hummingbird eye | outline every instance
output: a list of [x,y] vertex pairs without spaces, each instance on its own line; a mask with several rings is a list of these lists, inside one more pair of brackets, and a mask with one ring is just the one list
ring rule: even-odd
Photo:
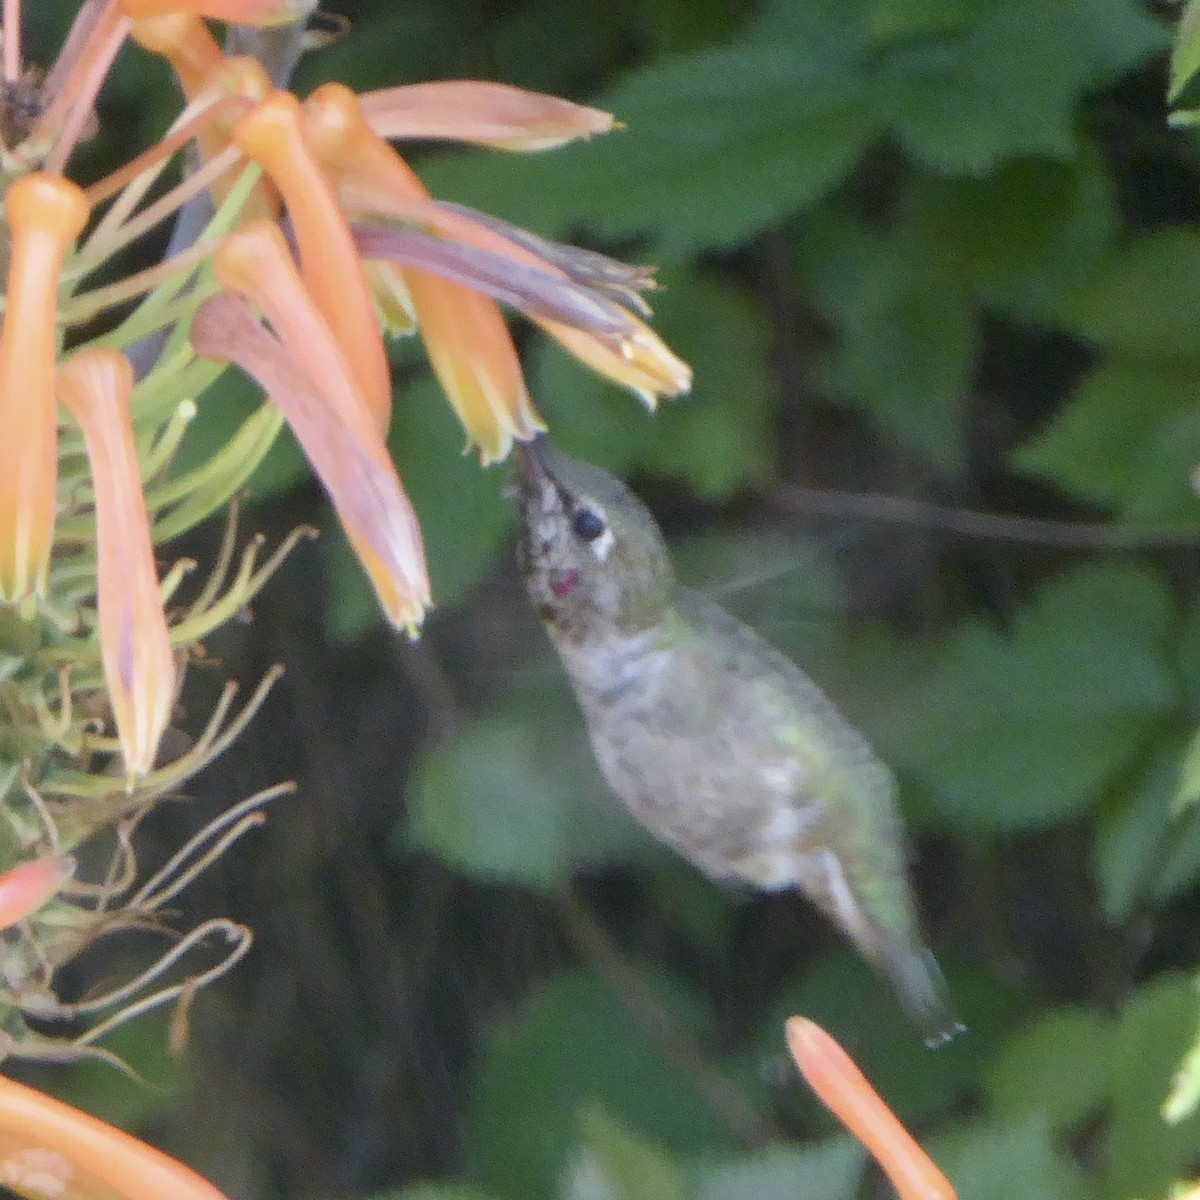
[[592,542],[601,537],[605,532],[607,527],[603,518],[593,509],[586,507],[582,507],[575,510],[571,517],[571,527],[574,534],[583,541]]

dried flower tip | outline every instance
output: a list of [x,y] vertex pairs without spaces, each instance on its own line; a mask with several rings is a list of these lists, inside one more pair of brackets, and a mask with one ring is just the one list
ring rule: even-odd
[[831,1036],[813,1022],[801,1017],[792,1017],[785,1023],[789,1049],[799,1069],[818,1097],[875,1158],[903,1200],[956,1200],[956,1193],[944,1175],[902,1125],[846,1053]]
[[10,186],[4,200],[11,238],[6,310],[0,335],[0,528],[0,598],[13,603],[43,592],[52,538],[57,476],[57,436],[54,397],[55,323],[58,283],[68,249],[87,221],[88,207],[81,190],[61,177],[39,172],[23,176]]
[[675,397],[686,394],[690,390],[692,375],[690,367],[675,355],[649,327],[641,324],[616,347],[586,331],[557,322],[533,316],[539,326],[588,367],[635,392],[650,411],[656,409],[659,397]]
[[607,132],[616,125],[611,114],[548,95],[496,83],[473,81],[445,81],[388,88],[365,94],[362,99],[363,114],[376,134],[387,139],[440,139],[462,141],[503,150],[536,151],[557,147],[573,140]]
[[58,395],[83,431],[93,482],[96,514],[98,627],[103,671],[129,780],[135,779],[153,769],[160,741],[169,721],[176,692],[176,665],[160,598],[150,528],[143,495],[130,414],[133,373],[127,358],[113,349],[84,350],[70,359],[58,374]]

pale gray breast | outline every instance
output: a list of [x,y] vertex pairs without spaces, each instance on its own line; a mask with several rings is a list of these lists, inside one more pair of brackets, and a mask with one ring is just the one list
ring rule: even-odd
[[775,715],[770,710],[770,683],[752,672],[732,671],[720,639],[702,638],[684,654],[667,654],[633,686],[604,697],[592,696],[583,704],[597,759],[608,782],[643,825],[709,873],[720,878],[740,874],[736,864],[757,853],[763,839],[778,838],[781,818],[794,836],[817,821],[816,798],[823,785],[827,762],[814,762],[777,735]]

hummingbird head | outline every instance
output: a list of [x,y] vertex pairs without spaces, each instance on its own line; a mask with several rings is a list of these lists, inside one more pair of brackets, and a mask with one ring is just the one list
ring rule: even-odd
[[634,634],[653,627],[667,610],[674,587],[673,569],[660,531],[644,505],[614,477],[591,465],[572,460],[541,438],[513,449],[523,530],[519,545],[519,558],[527,590],[537,612],[553,632],[576,642],[598,633]]

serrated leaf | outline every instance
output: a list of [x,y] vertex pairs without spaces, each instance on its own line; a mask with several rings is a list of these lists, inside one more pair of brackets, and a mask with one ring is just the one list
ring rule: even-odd
[[776,1146],[739,1158],[700,1166],[694,1171],[696,1200],[795,1200],[802,1197],[818,1197],[822,1200],[849,1200],[858,1195],[865,1159],[861,1146],[848,1137],[835,1137],[802,1146]]
[[594,763],[577,708],[563,683],[540,681],[537,690],[509,688],[503,709],[471,720],[447,742],[421,755],[410,792],[407,823],[398,834],[402,845],[432,853],[451,866],[483,880],[512,882],[543,889],[560,889],[580,866],[626,861],[645,852],[649,842],[611,794]]
[[[1119,357],[1105,362],[1084,378],[1047,427],[1031,441],[1018,448],[1009,459],[1015,467],[1041,476],[1084,500],[1115,505],[1127,519],[1160,514],[1165,517],[1189,505],[1200,522],[1200,503],[1191,490],[1187,472],[1177,470],[1170,479],[1161,457],[1161,443],[1174,433],[1179,416],[1190,417],[1200,394],[1200,359],[1193,363],[1146,363]],[[1200,461],[1200,442],[1196,442],[1194,464]],[[1163,487],[1174,501],[1164,503]]]
[[696,272],[666,277],[667,289],[656,301],[655,329],[695,370],[695,387],[689,396],[662,404],[654,415],[646,413],[631,396],[583,368],[543,341],[535,350],[530,373],[539,404],[554,437],[572,453],[623,474],[641,470],[684,478],[699,493],[719,498],[768,476],[774,456],[776,388],[767,363],[767,320],[757,300],[743,290]]
[[1045,1118],[1036,1113],[1016,1122],[978,1122],[931,1140],[927,1148],[949,1178],[959,1196],[966,1200],[1087,1200],[1094,1194],[1080,1167],[1057,1148]]
[[1002,1121],[1017,1123],[1032,1113],[1042,1113],[1055,1135],[1070,1131],[1103,1106],[1108,1094],[1110,1065],[1117,1024],[1107,1016],[1075,1008],[1047,1010],[1006,1039],[988,1065],[982,1078],[991,1109]]
[[1008,635],[976,621],[963,626],[946,641],[928,678],[913,684],[888,740],[956,826],[980,831],[1047,828],[1097,804],[1108,786],[1132,761],[1178,698],[1166,648],[1172,605],[1162,580],[1147,572],[1099,565],[1074,570],[1052,581],[1018,614]]
[[978,20],[958,37],[924,40],[902,47],[882,63],[873,98],[892,123],[901,145],[917,160],[942,172],[982,174],[1006,157],[1033,154],[1069,159],[1076,153],[1076,113],[1081,93],[1110,81],[1167,44],[1165,30],[1131,0],[1009,0],[980,7]]
[[566,1172],[566,1182],[560,1200],[686,1200],[687,1193],[683,1173],[678,1163],[658,1147],[643,1139],[635,1137],[610,1118],[598,1106],[588,1106],[581,1115],[582,1138]]
[[[635,1137],[649,1139],[673,1154],[711,1152],[729,1144],[729,1137],[697,1095],[693,1085],[602,984],[585,972],[562,974],[537,990],[513,1020],[492,1030],[481,1046],[469,1104],[467,1140],[481,1183],[511,1200],[550,1200],[567,1161],[579,1113],[597,1104]],[[691,1036],[697,1034],[702,1004],[678,981],[655,975],[644,980],[672,1021]]]
[[1155,231],[1121,246],[1099,261],[1090,276],[1071,291],[1049,315],[1058,326],[1110,351],[1119,351],[1134,359],[1168,359],[1200,357],[1200,231],[1183,227]]
[[628,130],[557,152],[553,156],[518,163],[475,155],[440,159],[421,171],[435,194],[487,206],[544,235],[562,237],[582,224],[606,238],[652,237],[655,257],[671,259],[693,256],[698,250],[733,246],[822,197],[845,177],[878,130],[861,101],[857,77],[803,45],[757,40],[671,57],[634,71],[591,103],[615,113]]

